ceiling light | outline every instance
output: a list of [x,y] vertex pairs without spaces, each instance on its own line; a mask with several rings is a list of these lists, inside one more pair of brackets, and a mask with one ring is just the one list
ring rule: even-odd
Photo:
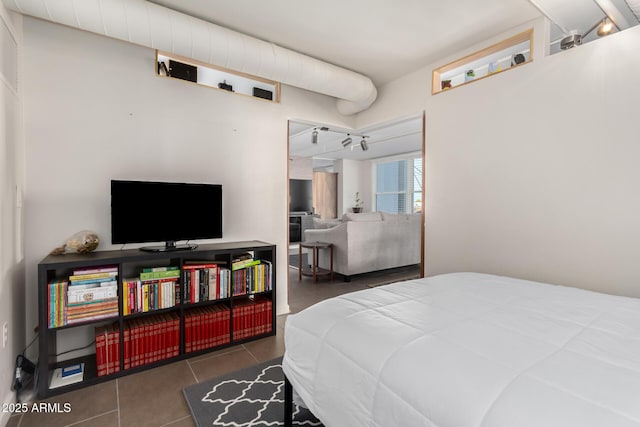
[[615,25],[607,16],[590,28],[586,33],[582,35],[578,34],[573,34],[566,37],[561,40],[560,45],[561,49],[564,50],[569,49],[582,44],[582,42],[593,30],[597,28],[597,35],[601,37],[610,34],[614,29]]
[[582,44],[582,36],[579,34],[574,34],[566,37],[561,40],[560,45],[561,49],[564,50],[569,49]]
[[599,26],[598,25],[597,35],[601,37],[609,34],[613,31],[614,27],[614,26],[611,20],[607,18],[604,18],[601,22]]
[[313,133],[312,131],[312,136],[311,140],[312,144],[317,144],[318,142],[318,133],[317,129],[314,128]]
[[341,142],[344,148],[345,147],[346,147],[352,143],[352,137],[351,139],[350,134],[347,134],[347,138],[346,138]]
[[360,144],[363,151],[367,151],[368,150],[368,146],[366,142],[365,137],[362,137]]

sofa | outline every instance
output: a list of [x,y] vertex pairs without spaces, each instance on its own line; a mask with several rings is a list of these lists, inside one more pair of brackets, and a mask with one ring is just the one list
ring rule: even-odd
[[[304,240],[310,242],[319,241],[333,244],[334,260],[334,272],[341,274],[347,279],[353,275],[380,270],[416,264],[420,264],[421,250],[421,214],[391,214],[383,212],[370,212],[368,213],[353,213],[345,214],[337,225],[329,228],[311,229],[305,231]],[[323,268],[329,268],[329,250],[320,250],[319,255],[319,266]]]

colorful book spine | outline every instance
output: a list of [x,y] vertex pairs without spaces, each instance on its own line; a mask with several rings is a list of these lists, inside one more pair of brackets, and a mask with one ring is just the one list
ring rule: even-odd
[[162,267],[153,267],[143,268],[142,272],[145,273],[161,272],[174,271],[179,271],[179,267],[177,266],[166,266]]
[[99,273],[85,274],[68,276],[70,281],[84,280],[97,279],[108,278],[112,278],[117,277],[117,270],[115,271]]
[[144,272],[140,272],[140,280],[148,280],[168,278],[180,278],[180,270],[168,270],[166,271]]
[[118,265],[108,265],[106,266],[101,266],[93,267],[78,269],[73,270],[72,276],[78,276],[91,274],[104,273],[118,273]]

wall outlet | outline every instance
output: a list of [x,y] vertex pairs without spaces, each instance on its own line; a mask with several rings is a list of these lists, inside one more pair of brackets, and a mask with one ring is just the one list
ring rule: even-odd
[[8,339],[8,323],[6,322],[4,322],[2,332],[2,347],[3,349],[7,347],[6,346]]

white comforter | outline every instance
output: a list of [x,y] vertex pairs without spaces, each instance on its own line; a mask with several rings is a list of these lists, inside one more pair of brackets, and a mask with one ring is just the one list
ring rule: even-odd
[[613,296],[571,288],[474,273],[457,273],[398,283],[349,294],[321,302],[287,319],[285,331],[286,350],[282,368],[307,407],[329,427],[383,426],[388,427],[436,426],[441,427],[585,427],[640,426],[640,299]]

